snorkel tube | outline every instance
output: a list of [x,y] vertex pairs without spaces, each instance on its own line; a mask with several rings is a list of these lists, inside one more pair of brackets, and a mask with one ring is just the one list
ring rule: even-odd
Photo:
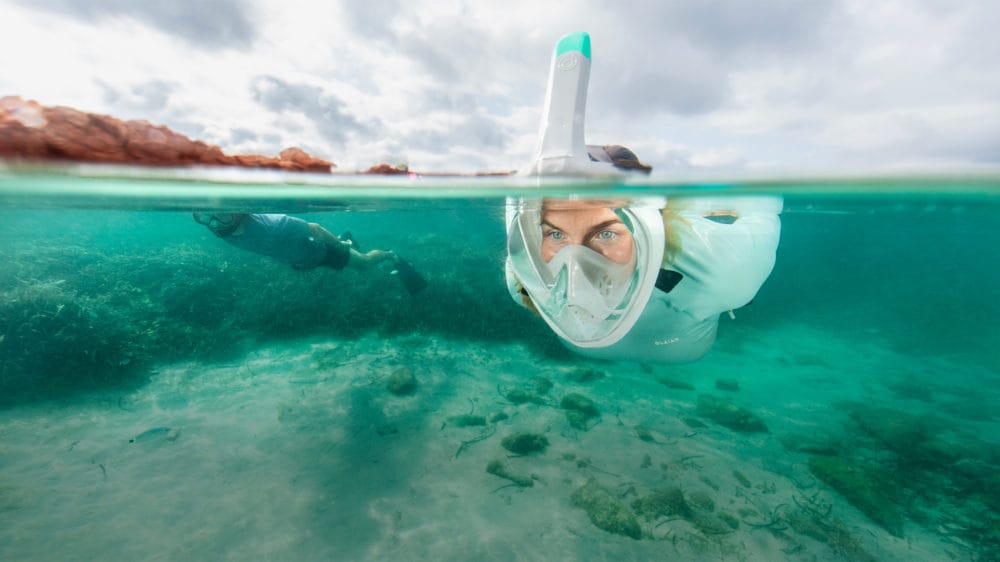
[[590,36],[585,32],[578,32],[563,37],[558,42],[552,59],[538,143],[531,161],[519,174],[524,175],[561,175],[614,176],[621,175],[620,171],[610,165],[593,161],[588,154],[584,132],[587,93],[591,61]]

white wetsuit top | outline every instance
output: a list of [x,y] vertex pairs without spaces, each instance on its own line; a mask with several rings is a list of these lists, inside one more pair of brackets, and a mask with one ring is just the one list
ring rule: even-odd
[[[761,196],[686,199],[676,202],[679,207],[667,214],[665,227],[670,239],[680,241],[674,255],[664,256],[662,269],[679,273],[682,277],[669,292],[656,289],[636,323],[624,338],[607,347],[581,348],[563,339],[564,345],[576,352],[593,358],[678,363],[693,361],[704,355],[715,342],[719,314],[744,306],[752,300],[773,269],[780,235],[780,213],[783,203],[781,197]],[[517,303],[524,305],[519,283],[508,260],[506,271],[508,290]],[[737,217],[730,225],[707,218],[713,213],[728,213]]]

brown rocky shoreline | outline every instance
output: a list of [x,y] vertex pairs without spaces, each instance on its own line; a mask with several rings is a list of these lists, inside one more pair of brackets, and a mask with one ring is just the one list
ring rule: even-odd
[[41,161],[82,162],[158,166],[232,166],[302,172],[330,173],[335,166],[332,162],[311,156],[300,148],[286,148],[276,157],[257,155],[227,155],[219,147],[191,139],[166,127],[139,120],[124,121],[111,116],[83,112],[67,107],[49,107],[15,96],[0,97],[0,159],[34,162]]

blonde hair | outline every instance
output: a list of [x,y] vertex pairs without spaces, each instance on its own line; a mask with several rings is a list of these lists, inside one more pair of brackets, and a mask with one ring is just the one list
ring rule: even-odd
[[687,226],[687,220],[681,216],[676,205],[672,206],[669,202],[667,206],[661,210],[661,215],[663,219],[663,223],[665,239],[664,256],[663,255],[662,265],[672,264],[682,251],[682,237],[679,231],[681,227]]

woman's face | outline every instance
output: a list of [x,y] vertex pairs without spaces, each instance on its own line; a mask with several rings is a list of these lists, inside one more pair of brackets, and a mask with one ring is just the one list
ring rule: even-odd
[[547,201],[543,207],[542,220],[542,236],[541,254],[544,261],[548,262],[562,249],[572,245],[583,245],[600,254],[614,263],[625,264],[631,261],[635,252],[635,245],[631,233],[615,212],[605,202],[569,201]]

